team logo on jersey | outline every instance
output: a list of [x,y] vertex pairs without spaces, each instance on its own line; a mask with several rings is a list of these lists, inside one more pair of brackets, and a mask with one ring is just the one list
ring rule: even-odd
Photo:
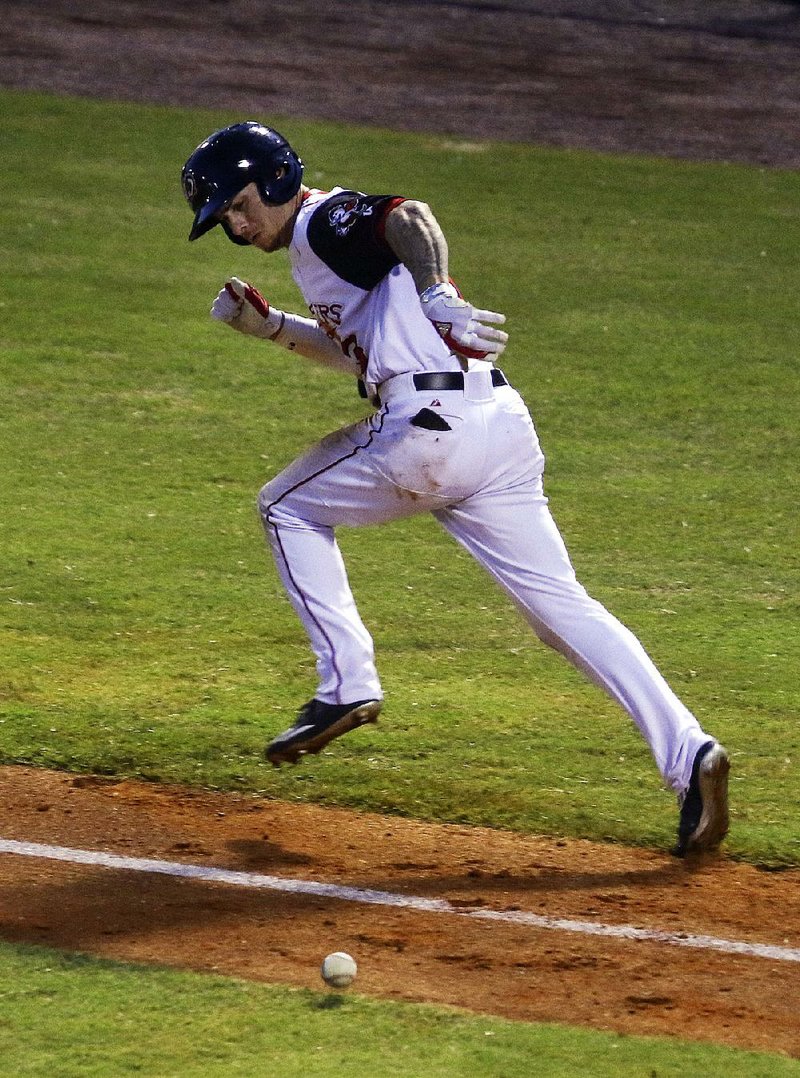
[[373,215],[373,207],[360,202],[359,198],[351,198],[331,209],[328,214],[329,220],[337,236],[344,238],[359,218]]

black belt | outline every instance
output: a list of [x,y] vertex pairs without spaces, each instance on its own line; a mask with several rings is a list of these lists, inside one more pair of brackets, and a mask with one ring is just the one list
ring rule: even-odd
[[[419,391],[429,391],[464,390],[464,372],[426,372],[413,375],[414,387]],[[494,387],[509,385],[501,370],[491,368],[491,382]]]
[[[464,390],[464,372],[426,372],[413,374],[413,381],[416,391],[429,391]],[[492,367],[491,372],[491,382],[494,387],[504,386],[509,384],[502,371]],[[365,399],[369,398],[363,379],[358,379],[358,394]],[[380,406],[378,397],[373,396],[373,402],[376,407]]]

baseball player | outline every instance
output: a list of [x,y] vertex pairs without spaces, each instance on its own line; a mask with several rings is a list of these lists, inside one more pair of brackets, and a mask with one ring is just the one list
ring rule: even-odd
[[213,132],[190,156],[182,171],[183,190],[195,216],[189,239],[195,240],[219,224],[231,240],[270,252],[288,248],[292,274],[313,318],[276,310],[253,286],[234,277],[227,281],[213,303],[211,316],[235,329],[352,375],[376,409],[371,416],[325,437],[262,488],[258,506],[279,575],[317,656],[318,686],[314,697],[300,709],[296,722],[267,745],[266,758],[276,766],[319,751],[336,738],[378,718],[383,698],[370,636],[358,613],[335,537],[335,526],[376,524],[427,511],[474,556],[517,605],[538,637],[566,657],[628,712],[646,740],[665,783],[677,792],[681,808],[675,854],[716,849],[728,830],[727,787],[729,756],[673,693],[635,636],[580,586],[542,490],[544,459],[528,409],[495,362],[506,347],[505,316],[473,307],[450,281],[447,243],[428,205],[399,195],[371,195],[338,187],[326,192],[303,185],[303,163],[286,140],[274,130],[251,120]]

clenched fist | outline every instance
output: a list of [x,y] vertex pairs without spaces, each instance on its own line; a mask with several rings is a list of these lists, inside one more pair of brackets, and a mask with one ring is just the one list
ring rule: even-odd
[[284,324],[284,313],[271,307],[267,301],[255,287],[232,276],[219,292],[211,308],[211,317],[226,323],[236,330],[242,333],[267,339],[273,339]]

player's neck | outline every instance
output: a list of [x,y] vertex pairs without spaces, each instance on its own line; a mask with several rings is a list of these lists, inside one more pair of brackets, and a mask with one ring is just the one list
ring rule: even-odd
[[310,189],[302,184],[297,193],[292,201],[292,210],[280,234],[279,245],[282,248],[288,248],[291,242],[295,226],[300,209],[303,203],[310,193]]

